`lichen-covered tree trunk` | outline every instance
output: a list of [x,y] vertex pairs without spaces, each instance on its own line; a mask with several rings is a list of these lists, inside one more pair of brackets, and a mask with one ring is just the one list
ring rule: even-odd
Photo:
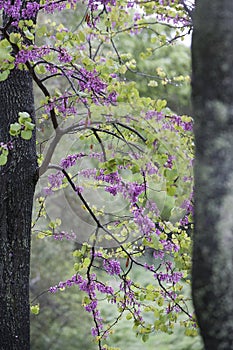
[[196,157],[195,166],[195,223],[192,278],[193,284],[193,300],[198,321],[206,350],[233,350],[233,0],[197,0],[196,5],[192,50],[193,60],[193,101],[195,124]]
[[[0,166],[0,350],[30,350],[30,345],[29,316],[30,318],[29,298],[30,247],[31,217],[34,189],[36,180],[36,163],[35,134],[32,139],[27,141],[19,137],[13,141],[13,149],[10,153],[6,166]],[[9,130],[10,124],[16,122],[18,118],[18,112],[28,111],[34,121],[34,106],[32,80],[28,72],[15,69],[6,81],[0,83],[0,142],[6,142],[10,140]]]

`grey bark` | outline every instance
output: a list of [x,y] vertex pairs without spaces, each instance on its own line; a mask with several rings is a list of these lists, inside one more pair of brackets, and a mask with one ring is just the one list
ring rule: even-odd
[[[27,141],[19,137],[14,142],[14,147],[9,156],[8,163],[4,166],[0,167],[0,350],[30,350],[30,327],[29,288],[30,258],[30,248],[31,216],[34,190],[36,179],[36,170],[37,164],[36,160],[35,137],[35,132],[32,139]],[[23,111],[27,111],[31,116],[34,122],[34,108],[32,80],[28,72],[15,69],[6,81],[0,83],[0,142],[7,142],[10,138],[9,132],[10,124],[16,122],[18,118],[18,112]]]
[[192,284],[192,291],[195,310],[206,350],[233,350],[233,0],[197,0],[194,18],[194,29],[192,46],[193,82],[192,80],[195,127],[196,159],[195,164],[195,225],[193,255]]

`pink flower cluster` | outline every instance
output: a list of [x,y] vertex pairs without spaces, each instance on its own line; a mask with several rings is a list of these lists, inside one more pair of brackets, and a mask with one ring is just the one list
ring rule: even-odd
[[169,154],[167,156],[167,160],[164,165],[165,169],[166,168],[172,169],[173,165],[173,160],[175,160],[175,156],[173,156]]
[[73,8],[77,2],[79,0],[70,0],[66,1],[56,0],[46,0],[45,4],[40,7],[46,12],[49,13],[54,13],[57,9],[57,11],[61,11],[66,8],[66,3],[68,2],[71,6]]
[[100,5],[102,5],[106,7],[108,5],[110,5],[115,6],[116,4],[116,0],[89,0],[88,3],[89,8],[90,6],[91,11],[93,11],[97,10]]
[[155,223],[147,216],[149,215],[144,214],[144,209],[142,208],[134,207],[133,209],[134,221],[138,226],[140,230],[141,233],[149,237],[150,237],[151,233],[152,235],[155,231]]
[[45,188],[44,189],[45,194],[48,195],[52,194],[54,192],[51,190],[55,189],[60,188],[61,185],[64,178],[64,174],[60,171],[58,171],[58,172],[54,174],[50,174],[48,177],[49,182],[50,186]]
[[84,68],[80,68],[79,72],[80,72],[78,79],[79,83],[80,90],[83,92],[87,92],[92,94],[92,101],[97,104],[101,102],[105,103],[106,104],[114,104],[116,103],[117,95],[115,91],[111,92],[107,95],[106,92],[107,84],[100,79],[98,75],[99,75],[97,71],[95,69],[92,71],[88,71]]
[[129,307],[130,307],[135,319],[140,322],[143,322],[143,319],[141,315],[141,305],[138,301],[134,291],[132,289],[132,281],[129,279],[124,279],[120,285],[120,290],[124,292],[124,300],[119,302],[120,309],[121,307],[124,311],[125,308],[129,309]]
[[[112,295],[112,302],[115,303],[115,299],[114,292],[113,288],[97,281],[96,280],[96,275],[94,274],[90,275],[88,279],[84,279],[80,274],[72,275],[72,278],[67,280],[63,282],[59,282],[59,284],[50,288],[49,291],[52,293],[56,293],[60,289],[73,286],[78,285],[80,290],[85,292],[88,295],[90,302],[84,305],[85,311],[92,313],[95,324],[97,326],[92,328],[91,332],[94,337],[101,334],[100,333],[103,328],[103,322],[102,318],[98,309],[98,300],[96,294],[97,291],[103,294]],[[105,332],[106,337],[108,332]]]
[[184,121],[182,120],[182,116],[175,115],[169,116],[164,115],[162,112],[159,112],[155,110],[148,110],[145,115],[145,119],[150,120],[154,118],[155,118],[157,122],[162,121],[163,125],[163,129],[174,130],[175,132],[175,127],[177,126],[181,127],[184,131],[192,131],[193,129],[193,122],[192,120],[188,121]]
[[22,0],[15,0],[13,5],[11,0],[0,0],[0,10],[3,10],[5,13],[6,14],[14,20],[13,25],[18,23],[18,21],[20,18],[20,12],[22,4]]
[[105,187],[105,191],[108,192],[114,196],[118,194],[118,193],[122,193],[124,197],[125,198],[130,200],[131,205],[135,204],[138,200],[139,195],[145,192],[145,184],[139,184],[136,182],[123,182],[123,181],[118,172],[118,171],[112,173],[106,174],[104,173],[104,169],[100,169],[100,170],[99,174],[95,176],[95,179],[106,182],[111,185]]
[[50,53],[50,48],[49,48],[45,46],[38,47],[34,46],[33,49],[23,49],[18,52],[16,56],[15,62],[16,64],[17,65],[21,63],[25,64],[28,61],[34,61],[41,57]]
[[36,2],[28,2],[27,1],[26,6],[27,7],[23,8],[22,13],[22,17],[25,19],[31,19],[35,17],[36,17],[37,14],[40,8],[40,7],[39,3],[35,1]]
[[60,241],[64,239],[68,240],[72,240],[76,239],[76,234],[73,232],[70,233],[63,231],[59,232],[55,232],[53,235],[53,237],[55,240],[59,240]]
[[184,275],[180,272],[166,273],[159,272],[154,274],[154,278],[157,279],[162,282],[165,281],[167,283],[173,283],[175,284],[179,282],[183,276]]
[[105,259],[103,262],[103,266],[106,272],[110,275],[120,275],[121,271],[121,267],[119,261],[115,260],[111,260]]
[[67,169],[75,165],[77,161],[78,160],[84,157],[86,155],[82,152],[81,152],[77,154],[72,154],[67,156],[67,157],[62,159],[60,163],[60,164],[63,169]]
[[8,150],[12,150],[13,149],[13,145],[12,141],[10,141],[6,143],[2,142],[0,142],[0,150],[3,149]]

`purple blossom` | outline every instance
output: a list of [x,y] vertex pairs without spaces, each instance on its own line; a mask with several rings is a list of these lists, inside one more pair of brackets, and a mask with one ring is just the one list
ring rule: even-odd
[[174,284],[178,283],[183,276],[184,275],[180,272],[167,273],[159,272],[154,274],[154,278],[159,279],[157,280],[164,282],[162,281],[169,283],[174,283]]
[[34,46],[33,49],[23,49],[18,52],[16,56],[15,62],[16,64],[17,65],[21,63],[25,63],[28,61],[35,61],[45,55],[49,54],[51,49],[45,46],[38,47]]
[[159,112],[155,110],[150,110],[146,112],[145,118],[146,120],[150,120],[154,118],[155,116],[156,118],[156,120],[159,121],[163,119],[164,117],[163,113],[161,112]]
[[8,151],[13,149],[13,145],[12,141],[8,141],[7,143],[1,142],[0,143],[0,152],[1,150],[1,149],[8,150]]
[[131,203],[134,204],[138,201],[138,196],[145,191],[145,184],[139,184],[135,182],[134,182],[127,184],[126,189],[127,187],[127,196],[130,200]]
[[118,185],[114,185],[112,186],[107,186],[105,187],[105,191],[108,192],[114,196],[116,196],[118,193]]
[[121,271],[121,267],[119,261],[115,260],[109,260],[105,259],[103,262],[103,266],[106,272],[110,275],[120,275]]
[[176,124],[176,125],[181,127],[184,131],[192,131],[193,129],[193,120],[187,121],[183,121],[181,116],[180,116],[175,115],[171,117],[174,124]]
[[116,0],[89,0],[88,4],[90,8],[92,11],[97,10],[100,5],[104,5],[105,6],[110,5],[115,6],[116,4]]
[[83,186],[75,186],[75,190],[77,194],[81,194],[84,190]]
[[59,61],[63,63],[68,63],[72,61],[72,56],[68,54],[67,50],[63,48],[60,48],[59,50],[58,57]]
[[153,265],[149,265],[146,263],[144,263],[144,265],[145,269],[153,272],[155,270],[155,266]]
[[100,80],[100,79],[96,70],[95,69],[92,71],[88,71],[84,68],[81,68],[80,71],[80,79],[79,81],[80,89],[83,91],[87,90],[89,92],[95,92],[95,94],[103,94],[107,86],[107,84]]
[[139,228],[144,235],[149,236],[154,232],[155,226],[154,222],[146,215],[143,214],[144,210],[144,209],[135,207],[133,210],[134,220],[134,221],[139,227]]
[[184,226],[188,225],[189,221],[188,217],[186,214],[180,221],[180,225],[183,226]]
[[64,177],[64,174],[60,171],[55,174],[50,174],[48,177],[48,178],[51,188],[58,188],[62,185],[62,181]]
[[97,104],[100,102],[106,103],[104,104],[116,103],[117,93],[114,91],[108,94],[106,94],[107,84],[100,79],[98,75],[99,75],[97,71],[95,69],[92,71],[88,71],[84,68],[80,68],[79,72],[80,72],[79,78],[78,76],[80,90],[84,92],[86,91],[92,94],[92,98],[93,102]]
[[56,240],[59,240],[60,241],[64,239],[68,240],[72,240],[76,239],[76,234],[73,232],[70,233],[63,231],[56,233],[53,234],[53,238]]
[[91,333],[93,337],[94,337],[98,336],[99,332],[98,328],[94,327],[96,328],[92,327],[91,329]]
[[148,175],[150,175],[157,174],[158,172],[158,167],[153,164],[152,162],[148,162],[146,165],[145,170]]
[[4,12],[14,20],[13,25],[17,25],[18,21],[20,18],[20,14],[21,10],[22,2],[21,0],[15,0],[13,4],[12,5],[12,1],[8,0],[1,0],[0,3],[0,10],[4,10]]
[[56,67],[52,64],[47,64],[45,67],[47,71],[51,73],[52,74],[56,74],[58,71],[57,67]]
[[167,156],[167,160],[164,165],[165,168],[172,169],[173,165],[173,161],[175,158],[175,156],[169,155]]
[[135,21],[142,19],[141,18],[141,14],[137,12],[135,12],[133,19]]
[[46,11],[48,13],[53,13],[57,10],[60,11],[64,9],[65,9],[66,5],[66,3],[64,2],[59,2],[61,1],[55,2],[50,0],[46,0],[46,2],[43,6],[44,11]]
[[60,163],[60,164],[63,169],[68,169],[68,168],[73,166],[75,165],[77,160],[80,159],[85,156],[85,154],[81,152],[81,153],[69,155],[65,158],[62,159]]
[[84,306],[84,307],[87,312],[91,312],[97,308],[97,300],[93,300],[88,304]]
[[168,252],[178,252],[180,248],[180,247],[169,240],[160,240],[160,243],[162,243],[164,250]]
[[98,291],[104,294],[109,294],[113,295],[114,293],[114,291],[112,287],[111,286],[107,286],[101,283],[97,283],[96,286]]
[[104,169],[100,169],[100,173],[96,176],[96,179],[99,180],[104,181],[111,184],[119,184],[121,183],[121,179],[118,172],[113,172],[108,174],[104,174]]
[[187,215],[191,213],[192,215],[193,213],[193,209],[194,211],[193,205],[189,199],[185,199],[181,205],[181,208],[186,210],[186,213]]
[[26,9],[25,7],[22,11],[22,17],[25,19],[30,19],[36,17],[37,14],[40,8],[40,4],[37,2],[27,2],[26,5]]
[[161,259],[161,261],[164,257],[164,252],[160,250],[154,250],[153,255],[154,258],[157,259]]
[[[148,200],[146,204],[146,208],[149,210],[151,211],[149,212],[153,212],[154,215],[159,216],[160,214],[160,212],[156,204],[157,203],[151,202],[153,201]],[[156,232],[157,234],[157,230],[156,228]]]
[[54,174],[50,174],[48,177],[49,182],[50,186],[43,189],[45,194],[48,195],[52,194],[54,192],[51,190],[59,188],[62,184],[63,178],[64,178],[64,174],[60,171],[58,171],[58,172]]
[[181,310],[179,306],[177,305],[171,305],[173,306],[169,305],[166,309],[166,313],[168,314],[172,312],[178,313],[182,311]]

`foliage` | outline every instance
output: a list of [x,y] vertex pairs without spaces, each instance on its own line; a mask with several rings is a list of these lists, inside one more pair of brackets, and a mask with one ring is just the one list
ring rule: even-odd
[[[74,273],[64,281],[58,282],[48,289],[48,293],[58,293],[70,287],[79,289],[83,295],[82,303],[85,310],[92,316],[93,324],[91,332],[99,349],[114,349],[105,344],[115,327],[123,317],[132,322],[134,332],[146,343],[151,333],[160,331],[171,334],[177,322],[184,327],[186,335],[194,336],[198,333],[195,318],[188,306],[188,298],[183,293],[184,285],[190,283],[190,259],[192,219],[192,167],[193,155],[192,118],[186,115],[176,115],[167,105],[167,101],[161,96],[152,97],[140,95],[134,76],[139,73],[150,78],[150,86],[185,81],[185,77],[175,74],[171,80],[160,66],[153,73],[140,72],[140,61],[125,49],[121,51],[116,43],[123,37],[134,38],[141,34],[153,33],[151,40],[161,47],[172,44],[191,30],[191,20],[187,7],[181,0],[143,2],[104,0],[87,2],[82,19],[74,28],[67,28],[64,24],[53,21],[43,21],[43,16],[34,21],[38,13],[74,12],[79,9],[80,4],[74,0],[64,1],[18,1],[13,4],[0,0],[0,6],[9,16],[9,21],[2,26],[2,39],[0,43],[0,58],[4,63],[0,79],[7,79],[13,68],[28,70],[42,95],[37,110],[37,119],[38,145],[38,156],[40,167],[33,231],[40,239],[75,240],[77,248],[74,252]],[[0,165],[5,164],[14,144],[14,138],[20,135],[26,142],[32,135],[34,126],[27,111],[21,111],[17,122],[10,127],[11,146],[1,143]],[[103,302],[113,309],[112,318],[105,320],[101,312]],[[135,266],[147,277],[142,284],[133,274]],[[150,44],[140,55],[141,60],[154,55]],[[55,131],[47,140],[48,120]],[[31,307],[35,315],[38,311],[37,301]]]

